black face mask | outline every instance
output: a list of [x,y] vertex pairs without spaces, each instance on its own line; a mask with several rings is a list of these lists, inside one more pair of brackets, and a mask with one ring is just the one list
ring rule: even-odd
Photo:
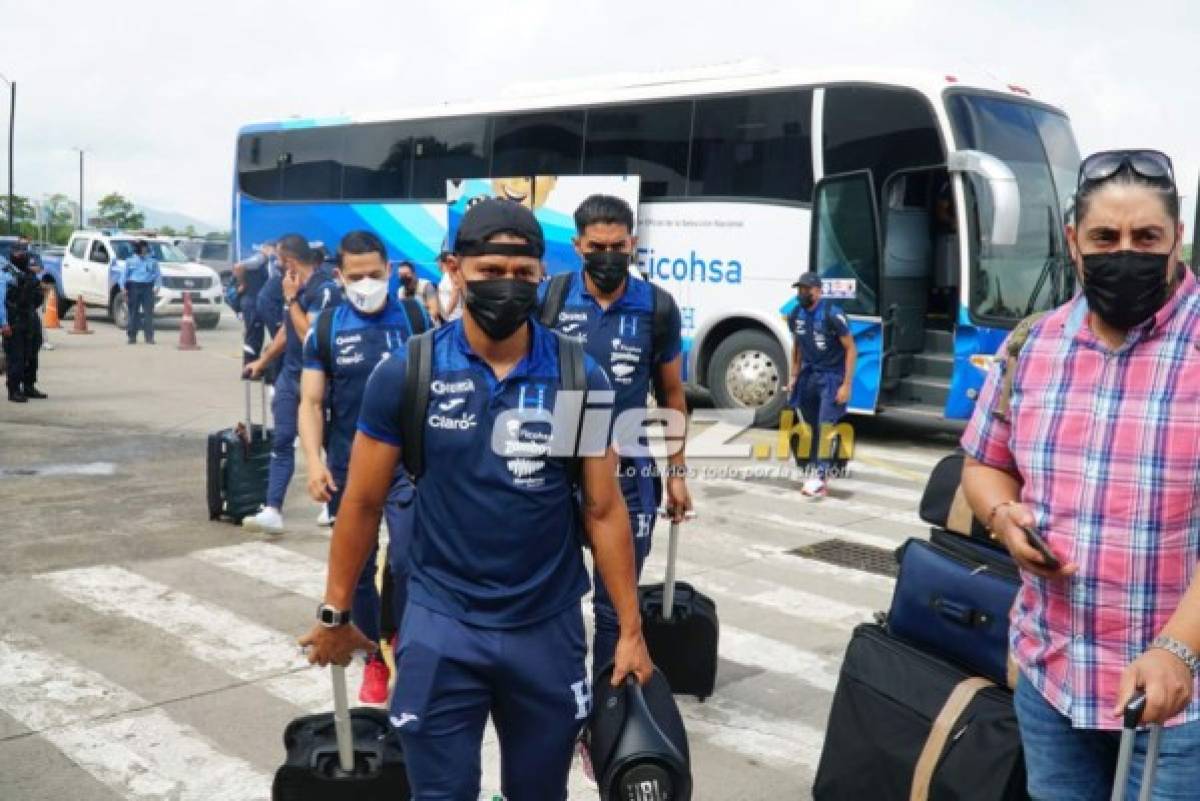
[[1083,255],[1083,290],[1090,310],[1102,320],[1117,329],[1128,330],[1151,318],[1168,300],[1167,266],[1171,255],[1124,250],[1115,252]]
[[489,338],[497,341],[506,339],[528,320],[537,303],[537,284],[519,279],[489,279],[466,282],[463,298],[465,305],[474,320]]
[[617,251],[597,251],[584,254],[585,270],[592,279],[601,293],[608,294],[619,288],[626,278],[631,259],[631,254]]
[[799,301],[804,308],[811,309],[815,304],[815,296],[810,292],[800,292],[798,295]]

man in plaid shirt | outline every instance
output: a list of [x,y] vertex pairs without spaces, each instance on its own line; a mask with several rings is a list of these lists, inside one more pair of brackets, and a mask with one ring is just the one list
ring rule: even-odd
[[[1035,323],[1016,363],[1008,411],[1004,412],[1003,363],[998,362],[987,379],[962,444],[968,456],[962,484],[975,513],[1008,548],[1022,569],[1022,584],[1012,613],[1010,645],[1021,672],[1015,699],[1033,798],[1057,801],[1107,799],[1114,779],[1120,712],[1138,688],[1148,696],[1143,722],[1166,722],[1154,799],[1200,799],[1200,702],[1195,699],[1197,655],[1200,650],[1200,489],[1200,297],[1195,276],[1178,260],[1183,227],[1170,160],[1157,151],[1117,151],[1092,155],[1081,164],[1074,225],[1066,233],[1084,292]],[[1140,734],[1129,789],[1136,796],[1147,746]],[[1023,526],[1041,535],[1060,565],[1052,566],[1031,544]]]

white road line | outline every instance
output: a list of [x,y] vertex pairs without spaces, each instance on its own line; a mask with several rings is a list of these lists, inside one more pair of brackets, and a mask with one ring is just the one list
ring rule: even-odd
[[943,458],[950,453],[949,449],[940,455],[926,450],[915,448],[899,449],[856,442],[854,452],[879,460],[930,470]]
[[[703,482],[730,488],[746,494],[794,505],[798,508],[812,509],[815,505],[826,505],[863,514],[866,517],[874,517],[920,527],[928,526],[915,512],[871,504],[856,500],[845,499],[830,495],[818,501],[800,495],[798,483],[794,491],[783,488],[769,488],[746,481],[726,479],[707,479]],[[845,479],[838,479],[831,483],[835,491]]]
[[[702,576],[695,583],[700,591],[737,602],[752,604],[813,623],[847,630],[872,618],[873,610],[867,607],[848,604],[822,595],[788,587],[774,582],[756,578],[720,568],[709,568],[679,559],[676,566],[680,576]],[[647,561],[647,571],[642,576],[661,574],[665,567],[665,557],[657,550]]]
[[256,579],[276,588],[287,590],[306,597],[319,600],[324,597],[326,582],[326,565],[321,561],[292,551],[285,548],[263,542],[248,542],[243,544],[211,548],[195,552],[189,556],[231,571]]
[[[225,608],[196,598],[117,566],[98,566],[57,572],[35,576],[61,595],[97,611],[134,620],[176,637],[193,657],[211,664],[244,681],[259,683],[268,692],[307,710],[322,711],[331,707],[331,689],[325,672],[305,669],[307,665],[293,637],[262,626]],[[362,670],[356,660],[354,673]]]
[[766,715],[752,707],[717,696],[711,697],[701,704],[695,698],[676,697],[690,735],[699,735],[711,743],[726,750],[781,767],[800,765],[815,774],[824,740],[824,732],[800,721]]
[[0,635],[0,709],[57,747],[64,755],[125,798],[154,801],[265,801],[269,795],[270,778],[240,759],[222,753],[194,729],[178,723],[130,691],[56,653],[46,650],[38,640],[11,632]]
[[0,708],[28,728],[36,732],[94,718],[108,716],[140,708],[146,704],[142,699],[95,673],[44,649],[40,641],[9,631],[0,634]]
[[270,795],[271,779],[241,759],[222,754],[191,728],[175,722],[160,710],[153,710],[92,725],[80,725],[44,732],[45,737],[84,769],[128,799],[152,799],[156,801],[266,801]]
[[901,544],[902,540],[861,532],[841,526],[817,522],[809,519],[788,517],[774,513],[757,513],[739,512],[739,518],[746,518],[790,531],[798,529],[807,533],[820,535],[824,538],[835,538],[892,551]]

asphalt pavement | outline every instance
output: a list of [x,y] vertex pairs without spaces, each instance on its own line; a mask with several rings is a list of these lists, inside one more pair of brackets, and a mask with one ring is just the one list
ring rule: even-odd
[[[293,640],[307,629],[323,587],[329,531],[315,525],[319,509],[302,490],[302,455],[285,509],[288,532],[277,538],[247,534],[229,523],[209,522],[205,504],[205,435],[243,417],[239,324],[228,314],[215,331],[201,331],[199,352],[178,351],[176,326],[163,326],[155,346],[125,344],[124,335],[97,315],[89,337],[50,332],[56,350],[43,353],[41,386],[49,400],[0,406],[0,625],[0,798],[10,801],[157,799],[260,801],[269,797],[270,776],[283,758],[281,735],[286,722],[303,713],[330,709],[327,674],[307,667]],[[849,477],[833,483],[828,499],[808,501],[782,459],[690,459],[698,518],[684,525],[678,575],[715,599],[721,620],[719,679],[715,694],[705,702],[679,698],[691,740],[697,799],[749,801],[808,798],[840,661],[852,628],[889,604],[892,578],[846,565],[881,558],[907,538],[928,532],[915,510],[931,466],[954,446],[955,428],[944,424],[910,425],[885,418],[855,421],[856,449]],[[484,799],[499,792],[497,747],[489,734],[484,759]],[[666,528],[660,524],[643,582],[662,579]],[[793,552],[818,543],[853,556],[841,565]],[[572,775],[571,799],[596,798],[576,768]],[[774,447],[776,432],[756,431],[744,441]]]

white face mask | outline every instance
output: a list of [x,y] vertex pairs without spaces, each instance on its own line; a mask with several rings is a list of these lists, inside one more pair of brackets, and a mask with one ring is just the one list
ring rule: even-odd
[[363,278],[345,285],[345,294],[347,299],[355,309],[365,314],[373,314],[381,310],[387,300],[388,286],[386,281],[372,278]]

